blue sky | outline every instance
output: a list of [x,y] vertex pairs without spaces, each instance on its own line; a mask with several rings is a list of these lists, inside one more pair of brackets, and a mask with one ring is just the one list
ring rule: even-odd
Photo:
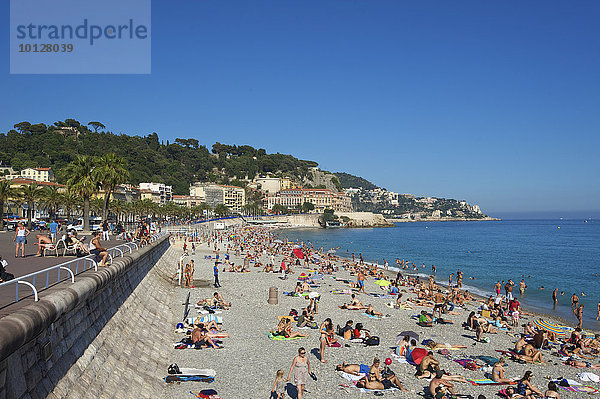
[[[397,192],[465,199],[491,214],[535,211],[565,211],[600,217],[599,152],[600,145],[600,2],[432,2],[427,6],[412,1],[336,1],[152,1],[152,73],[148,75],[10,75],[7,55],[0,71],[0,132],[5,132],[20,120],[49,123],[71,117],[84,122],[99,120],[114,132],[145,135],[154,131],[164,140],[193,136],[209,147],[216,141],[231,144],[248,144],[275,152],[289,153],[319,162],[323,169],[357,174]],[[8,23],[1,25],[0,51],[8,55]],[[2,2],[2,12],[8,16],[8,3]]]

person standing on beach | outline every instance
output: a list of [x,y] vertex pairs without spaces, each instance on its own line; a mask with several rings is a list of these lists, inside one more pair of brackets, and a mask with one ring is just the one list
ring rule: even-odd
[[558,288],[554,288],[556,289],[553,291],[552,297],[554,305],[554,308],[556,308],[558,301]]
[[577,327],[581,329],[582,328],[583,312],[584,305],[583,304],[579,304],[579,307],[577,307],[575,313],[578,320],[578,324]]
[[366,294],[364,287],[364,283],[366,278],[362,270],[360,270],[357,277],[357,281],[359,289],[359,294],[361,291]]
[[218,266],[219,262],[217,261],[215,261],[214,267],[213,272],[214,270],[214,287],[217,288],[221,287],[219,280],[219,273]]
[[449,280],[448,287],[451,288],[453,287],[453,278],[454,274],[452,272],[449,276]]
[[362,253],[359,253],[360,264],[362,264],[360,265],[364,264],[364,261]]
[[497,297],[500,296],[501,289],[501,285],[499,281],[498,280],[494,287],[495,292]]
[[506,299],[507,303],[514,299],[512,294],[514,285],[514,283],[513,281],[509,279],[505,286]]
[[294,357],[291,367],[286,380],[289,381],[291,376],[292,372],[294,372],[294,382],[297,388],[297,398],[302,399],[306,383],[307,383],[307,377],[311,372],[310,361],[306,355],[306,351],[304,347],[298,348],[298,356]]
[[520,297],[521,296],[523,296],[525,291],[527,287],[526,283],[525,282],[523,278],[519,284]]
[[578,306],[579,302],[579,298],[578,297],[574,292],[571,298],[571,308],[574,313],[575,311],[575,310]]

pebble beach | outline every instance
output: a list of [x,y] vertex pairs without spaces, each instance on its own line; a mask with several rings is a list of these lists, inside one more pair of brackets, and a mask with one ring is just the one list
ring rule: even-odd
[[[397,309],[388,306],[394,299],[355,294],[365,305],[372,304],[375,310],[387,316],[381,319],[370,317],[361,310],[345,310],[338,307],[350,301],[350,295],[331,292],[344,290],[351,292],[349,285],[339,280],[357,281],[355,277],[342,267],[343,259],[331,261],[338,271],[315,281],[319,287],[311,288],[321,295],[315,320],[319,326],[325,318],[331,318],[334,325],[343,326],[348,319],[362,324],[371,334],[380,337],[380,346],[369,346],[340,339],[341,347],[327,347],[325,353],[326,363],[319,362],[320,331],[313,329],[298,329],[294,323],[293,331],[310,334],[305,338],[283,341],[269,340],[269,332],[277,326],[278,316],[288,315],[291,309],[301,310],[309,304],[304,297],[287,296],[282,293],[294,290],[300,273],[314,273],[314,264],[306,268],[296,266],[284,281],[280,274],[263,272],[251,262],[248,273],[224,272],[221,264],[219,277],[222,288],[212,288],[214,259],[215,252],[213,245],[209,248],[206,242],[197,242],[195,251],[182,259],[186,262],[193,258],[195,265],[194,282],[203,282],[200,287],[176,289],[173,297],[169,298],[170,309],[174,309],[172,342],[166,342],[170,347],[169,363],[177,363],[180,367],[216,370],[214,383],[186,382],[167,385],[165,391],[168,398],[193,398],[202,389],[214,389],[221,398],[269,398],[277,370],[282,369],[286,377],[300,346],[305,348],[316,380],[309,378],[303,398],[338,398],[380,396],[398,398],[424,398],[429,382],[415,377],[416,366],[400,362],[392,356],[399,332],[409,330],[419,334],[419,348],[425,339],[456,345],[466,345],[467,349],[451,350],[449,355],[435,354],[442,370],[474,380],[485,378],[484,369],[468,370],[453,360],[483,355],[499,358],[501,354],[497,350],[511,350],[524,328],[519,327],[508,333],[486,334],[490,342],[475,342],[475,333],[462,327],[470,312],[478,309],[482,303],[473,301],[455,309],[461,315],[443,315],[454,323],[421,328],[412,317],[424,310],[431,312],[431,308],[416,306],[412,309]],[[210,298],[217,291],[233,306],[217,315],[223,318],[222,329],[231,336],[222,340],[223,349],[174,349],[174,344],[184,337],[183,333],[175,331],[175,325],[182,321],[186,296],[190,293],[190,317],[201,316],[193,306],[202,298]],[[408,391],[392,390],[362,392],[335,370],[335,366],[344,362],[370,365],[376,356],[383,363],[389,357],[392,361],[390,367]],[[560,358],[552,354],[557,348],[542,351],[544,364],[522,364],[507,359],[506,374],[508,378],[520,378],[528,369],[533,372],[533,384],[544,393],[550,379],[564,377],[575,381],[579,372],[595,370],[573,368],[563,364]],[[505,385],[476,386],[470,383],[453,382],[456,393],[477,398],[479,394],[492,399]],[[562,398],[600,398],[600,383],[581,382],[599,391],[592,394],[563,390],[559,391]],[[370,275],[365,284],[366,293],[384,293]],[[267,303],[271,286],[278,289],[278,304],[274,305]],[[292,380],[286,384],[286,397],[296,398],[296,389]],[[415,295],[408,286],[399,286],[404,300]],[[238,257],[231,251],[230,261],[236,265],[243,264],[244,251]],[[182,240],[177,239],[170,250],[182,255]],[[275,270],[288,253],[275,255]],[[539,316],[522,316],[521,325],[533,320]],[[263,255],[258,260],[264,264],[271,263],[270,255]],[[228,241],[224,241],[218,245],[222,255],[225,251]]]

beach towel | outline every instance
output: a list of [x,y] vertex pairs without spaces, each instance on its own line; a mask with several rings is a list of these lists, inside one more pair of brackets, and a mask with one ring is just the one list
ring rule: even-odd
[[516,384],[516,382],[506,383],[502,383],[496,382],[490,379],[467,379],[468,383],[469,382],[473,385],[479,386],[486,385],[512,385]]
[[371,318],[378,319],[383,319],[391,317],[389,315],[385,315],[380,317],[375,315],[367,314],[369,313],[365,313],[363,314]]
[[221,324],[223,323],[223,319],[222,316],[220,316],[213,314],[210,314],[200,317],[200,322],[203,323],[207,323],[211,321],[215,321],[217,324]]
[[406,358],[402,356],[398,356],[396,353],[392,352],[391,357],[392,357],[400,363],[403,364],[411,364]]
[[202,390],[196,394],[190,391],[190,393],[196,397],[196,398],[205,399],[223,399],[222,397],[218,395],[217,391],[212,389],[205,389],[207,390]]
[[466,369],[471,370],[476,370],[480,367],[475,361],[471,359],[466,358],[464,359],[455,359],[454,361],[462,366]]
[[181,382],[192,381],[212,383],[214,381],[214,377],[207,376],[193,375],[182,375],[179,374],[175,375],[170,375],[166,377],[165,378],[165,382],[168,383]]
[[599,383],[600,381],[600,376],[597,375],[591,372],[582,372],[577,375],[580,380],[588,382],[592,382]]
[[353,382],[357,381],[366,376],[366,374],[355,375],[353,374],[346,373],[342,371],[340,371],[340,375],[344,378],[350,381],[354,381]]
[[584,385],[565,387],[558,385],[556,386],[561,390],[573,392],[577,392],[581,393],[592,394],[600,392],[600,390],[588,385]]
[[287,338],[283,336],[279,336],[279,335],[276,336],[271,333],[269,333],[269,339],[276,341],[282,341],[293,340],[302,338],[306,338],[305,337],[301,337]]
[[481,360],[487,364],[491,366],[494,366],[497,362],[498,364],[499,359],[494,357],[488,356],[477,356],[477,359]]

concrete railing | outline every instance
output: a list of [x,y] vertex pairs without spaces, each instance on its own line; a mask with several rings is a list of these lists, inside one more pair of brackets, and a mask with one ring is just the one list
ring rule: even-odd
[[[97,272],[86,273],[78,277],[74,283],[60,286],[33,302],[0,319],[0,397],[23,399],[34,397],[46,397],[63,378],[75,362],[88,351],[97,348],[89,346],[151,270],[169,247],[169,237],[165,234],[153,236],[150,244],[128,253],[123,249],[124,254],[107,267],[98,268]],[[124,323],[132,323],[131,314]],[[153,294],[145,291],[144,298]]]

